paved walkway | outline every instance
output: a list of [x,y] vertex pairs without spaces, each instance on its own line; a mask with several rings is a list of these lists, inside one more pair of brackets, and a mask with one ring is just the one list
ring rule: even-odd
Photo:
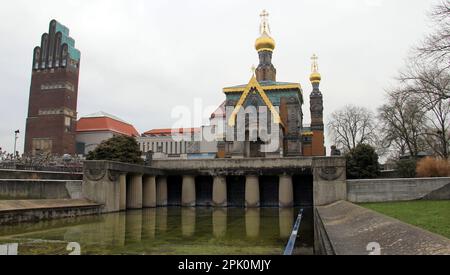
[[330,205],[321,207],[317,207],[318,214],[320,215],[334,251],[338,255],[367,255],[370,253],[368,246],[377,249],[378,243],[382,255],[450,255],[450,240],[441,236],[416,227],[345,201],[341,201]]

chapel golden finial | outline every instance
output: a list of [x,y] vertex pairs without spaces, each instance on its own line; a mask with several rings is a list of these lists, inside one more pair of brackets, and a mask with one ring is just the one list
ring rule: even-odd
[[257,69],[255,65],[252,65],[251,70],[254,77],[256,73],[256,69]]
[[319,72],[318,57],[315,53],[311,58],[312,62],[312,66],[311,67],[312,73],[310,77],[310,81],[314,84],[315,83],[320,83],[321,79],[321,75]]
[[261,19],[260,32],[261,35],[256,41],[255,47],[258,52],[263,51],[273,51],[275,48],[275,42],[273,38],[269,36],[271,32],[268,17],[269,17],[269,13],[265,10],[264,9],[260,15]]
[[268,21],[269,13],[265,10],[264,9],[260,15],[261,19],[260,34],[262,35],[264,33],[270,34],[270,27]]

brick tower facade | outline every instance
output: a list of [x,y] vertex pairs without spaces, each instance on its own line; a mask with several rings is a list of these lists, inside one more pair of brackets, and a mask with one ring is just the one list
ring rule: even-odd
[[318,64],[317,62],[318,58],[315,54],[312,58],[313,61],[312,70],[313,71],[310,78],[312,85],[313,90],[310,96],[311,125],[311,130],[313,134],[311,150],[311,156],[326,156],[324,129],[323,113],[324,111],[323,96],[320,90],[321,75],[318,71]]
[[75,42],[69,35],[69,29],[53,19],[50,23],[49,32],[42,35],[41,45],[34,49],[32,69],[32,74],[29,100],[28,117],[26,123],[25,148],[25,154],[34,155],[41,153],[49,153],[58,155],[69,154],[75,154],[76,150],[75,138],[76,132],[78,86],[80,62],[80,53],[75,47]]

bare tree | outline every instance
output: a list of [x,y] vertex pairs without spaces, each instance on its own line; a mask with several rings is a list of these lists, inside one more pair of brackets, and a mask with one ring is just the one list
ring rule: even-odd
[[389,148],[393,147],[398,150],[400,150],[399,154],[409,154],[412,156],[418,156],[419,153],[427,148],[424,138],[425,128],[425,113],[420,103],[419,97],[410,95],[409,93],[402,89],[398,89],[388,92],[387,99],[387,103],[380,107],[378,117],[380,124],[380,129],[382,134],[384,147]]
[[388,93],[387,103],[380,108],[378,117],[381,123],[381,130],[383,134],[383,147],[392,149],[401,156],[408,152],[411,156],[416,156],[419,152],[431,149],[438,157],[449,158],[450,136],[450,0],[442,0],[439,4],[433,7],[430,17],[434,24],[435,28],[434,32],[425,38],[421,46],[415,49],[415,55],[409,59],[406,68],[400,72],[398,87]]
[[375,118],[373,112],[366,108],[348,105],[343,108],[333,113],[328,124],[328,129],[332,138],[337,146],[341,148],[345,151],[350,151],[360,144],[365,144],[374,145],[376,142],[376,136],[374,131],[375,125]]
[[450,130],[450,74],[448,69],[440,69],[436,63],[431,65],[426,64],[424,60],[416,60],[410,59],[407,69],[400,73],[400,81],[399,85],[402,87],[404,93],[409,95],[409,97],[417,98],[420,106],[423,110],[426,120],[424,123],[426,124],[426,140],[428,144],[437,156],[445,158],[449,158]]
[[430,18],[436,26],[436,30],[426,38],[422,44],[417,50],[420,57],[428,58],[435,62],[444,62],[446,68],[450,68],[450,4],[450,0],[443,0],[435,6],[434,6],[430,14]]
[[401,71],[399,79],[400,83],[409,94],[415,94],[421,97],[424,96],[434,100],[429,102],[431,104],[435,104],[439,101],[445,101],[450,100],[450,70],[440,68],[438,64],[428,65],[425,60],[415,60],[411,59],[405,70]]
[[427,123],[426,136],[426,140],[428,144],[437,156],[447,159],[450,157],[450,100],[444,100],[437,98],[438,96],[434,93],[429,93],[422,97],[421,98],[421,103],[426,113]]

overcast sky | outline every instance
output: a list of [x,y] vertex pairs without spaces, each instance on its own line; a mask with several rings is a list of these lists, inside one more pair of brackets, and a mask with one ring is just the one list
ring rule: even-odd
[[15,129],[21,129],[18,147],[22,153],[28,102],[33,48],[40,44],[41,34],[48,31],[49,21],[54,18],[70,28],[70,33],[82,55],[78,107],[79,117],[102,110],[115,115],[131,123],[141,132],[155,128],[170,128],[177,119],[171,118],[171,110],[178,105],[193,107],[195,98],[202,100],[205,107],[218,105],[224,100],[223,87],[247,83],[251,76],[251,67],[259,62],[253,45],[258,35],[261,10],[268,9],[273,38],[277,41],[273,62],[278,71],[277,81],[302,83],[305,100],[305,124],[309,123],[310,58],[313,53],[319,54],[319,65],[323,80],[321,86],[325,103],[325,117],[347,104],[359,104],[375,110],[383,101],[384,89],[392,85],[396,73],[402,66],[410,48],[419,42],[431,27],[427,14],[435,0],[311,0],[291,1],[235,0],[218,1],[204,0],[157,1],[141,0],[16,0],[3,2],[0,11],[1,24],[0,63],[1,102],[0,147],[13,151]]

